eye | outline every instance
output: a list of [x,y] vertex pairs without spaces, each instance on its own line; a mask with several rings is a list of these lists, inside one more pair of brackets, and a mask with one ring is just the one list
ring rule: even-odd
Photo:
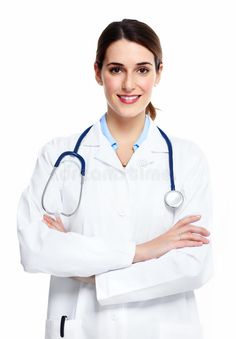
[[[113,67],[109,70],[109,71],[114,74],[119,74],[119,72],[121,69],[121,67],[117,66]],[[149,71],[149,69],[145,67],[142,67],[137,70],[140,71],[141,74],[147,74]]]
[[150,71],[148,70],[150,69],[143,67],[139,69],[139,71],[142,70],[144,70],[140,73],[142,74],[146,74]]
[[120,70],[120,67],[116,66],[117,67],[112,67],[110,70],[111,73],[117,74],[118,73],[117,70]]

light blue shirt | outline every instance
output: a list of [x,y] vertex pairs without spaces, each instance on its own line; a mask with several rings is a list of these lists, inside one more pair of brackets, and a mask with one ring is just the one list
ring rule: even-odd
[[[105,113],[100,119],[101,129],[103,133],[107,138],[114,150],[118,149],[118,145],[116,141],[112,136],[108,128],[105,115],[107,114]],[[146,115],[145,118],[145,124],[143,129],[139,137],[133,146],[134,151],[139,147],[142,142],[146,139],[148,132],[150,124],[150,119],[148,115]]]

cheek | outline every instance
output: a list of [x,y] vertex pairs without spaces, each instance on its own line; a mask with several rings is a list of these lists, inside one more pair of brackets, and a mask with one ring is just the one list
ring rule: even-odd
[[118,92],[117,91],[119,87],[119,81],[115,79],[107,78],[104,82],[104,87],[105,91],[108,95],[114,92]]
[[140,86],[144,91],[148,93],[148,92],[152,92],[154,84],[154,82],[151,78],[150,80],[147,81],[147,80],[140,81],[139,86],[140,84]]

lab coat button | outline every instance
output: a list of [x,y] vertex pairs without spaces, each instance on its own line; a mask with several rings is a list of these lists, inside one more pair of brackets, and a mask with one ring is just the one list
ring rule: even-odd
[[145,159],[140,159],[139,162],[139,166],[143,167],[147,165],[147,160]]
[[126,214],[124,210],[120,210],[119,213],[120,216],[125,216]]
[[113,313],[112,312],[111,318],[113,321],[117,321],[118,319],[118,318],[117,314]]

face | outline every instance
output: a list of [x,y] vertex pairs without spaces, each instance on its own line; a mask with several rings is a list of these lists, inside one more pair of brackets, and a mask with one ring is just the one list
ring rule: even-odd
[[162,65],[157,73],[155,66],[153,53],[143,46],[125,39],[121,39],[113,43],[108,47],[103,64],[102,71],[99,70],[96,63],[94,65],[96,81],[104,86],[104,92],[107,100],[108,108],[107,106],[108,113],[117,115],[121,117],[133,117],[141,114],[145,114],[145,109],[151,100],[151,96],[154,85],[159,82],[162,68]]

